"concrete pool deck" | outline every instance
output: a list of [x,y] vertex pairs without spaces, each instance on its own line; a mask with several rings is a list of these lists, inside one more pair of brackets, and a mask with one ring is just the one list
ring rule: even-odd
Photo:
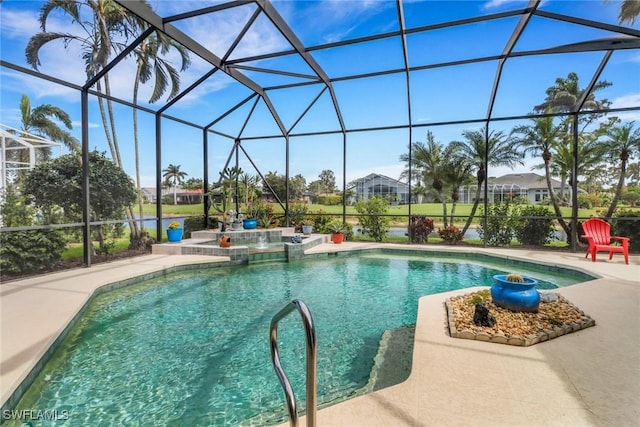
[[[559,289],[560,293],[597,321],[596,326],[528,347],[518,347],[449,337],[446,332],[443,302],[451,295],[470,292],[466,290],[422,297],[419,302],[411,375],[403,383],[343,402],[318,411],[318,426],[432,426],[436,425],[547,426],[637,426],[640,422],[640,257],[633,254],[627,266],[619,255],[610,261],[601,253],[596,264],[579,253],[501,249],[384,244],[380,246],[414,250],[483,253],[553,266],[564,266],[592,273],[601,278]],[[150,255],[0,284],[0,388],[3,404],[47,351],[50,346],[96,290],[101,286],[181,265],[228,261],[223,257],[184,255]],[[340,245],[326,243],[305,251],[312,254],[380,247],[371,243],[346,242]]]

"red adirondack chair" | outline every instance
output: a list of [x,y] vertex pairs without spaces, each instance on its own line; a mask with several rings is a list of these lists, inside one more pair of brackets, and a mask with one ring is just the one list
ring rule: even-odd
[[[591,253],[592,261],[596,262],[596,252],[608,252],[611,260],[614,253],[623,253],[626,265],[628,264],[629,242],[630,238],[610,235],[610,224],[602,219],[596,218],[590,218],[582,224],[584,235],[580,236],[587,239],[589,246],[585,258]],[[616,241],[621,242],[621,245],[611,245],[612,241]]]

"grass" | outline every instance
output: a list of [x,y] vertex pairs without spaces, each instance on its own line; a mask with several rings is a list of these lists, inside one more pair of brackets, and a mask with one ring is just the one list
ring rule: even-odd
[[[83,257],[83,247],[82,243],[68,243],[66,249],[62,254],[62,260],[68,260],[79,259]],[[113,242],[113,245],[111,249],[112,253],[120,252],[128,249],[129,245],[129,240],[128,233],[125,233],[128,235],[125,237],[114,239],[109,239],[108,242]],[[96,252],[99,248],[98,244],[94,242],[93,246]]]
[[[201,215],[203,212],[203,204],[198,204],[194,205],[163,205],[162,208],[164,216],[178,216]],[[411,211],[412,215],[425,215],[431,217],[435,220],[442,217],[442,203],[423,203],[411,205]],[[343,210],[342,206],[333,206],[313,204],[308,204],[308,213],[321,213],[338,216],[343,214]],[[457,204],[455,212],[456,219],[455,223],[463,223],[470,214],[472,208],[472,204]],[[399,206],[389,206],[387,216],[408,217],[409,205],[401,205]],[[144,215],[155,216],[156,212],[156,204],[143,204],[143,211]],[[596,214],[596,209],[579,209],[578,214],[579,217],[588,217]],[[561,212],[564,218],[570,218],[572,213],[570,207],[561,207]],[[353,206],[346,206],[346,213],[349,217],[358,214]],[[476,212],[476,217],[473,222],[480,221],[478,220],[482,206],[481,204]],[[282,213],[283,211],[279,204],[274,204],[275,212]],[[447,211],[449,215],[453,206],[450,202],[447,206]],[[222,215],[212,209],[209,214],[214,215]],[[402,224],[406,225],[406,221]]]

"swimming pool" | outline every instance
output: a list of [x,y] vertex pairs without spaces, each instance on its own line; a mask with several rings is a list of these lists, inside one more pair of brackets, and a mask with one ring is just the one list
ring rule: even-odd
[[[382,254],[232,268],[220,268],[156,279],[100,296],[94,301],[17,407],[65,410],[71,414],[67,425],[129,424],[162,425],[228,425],[277,422],[285,417],[283,398],[269,359],[268,332],[270,318],[293,298],[303,299],[309,306],[316,322],[318,341],[318,380],[319,402],[327,404],[361,393],[367,386],[380,339],[384,331],[415,323],[418,298],[423,295],[478,285],[489,285],[493,274],[506,271],[502,268],[487,268],[475,263]],[[299,398],[303,393],[304,337],[298,317],[290,316],[279,326],[281,355]],[[517,267],[517,271],[563,286],[585,279],[564,278]]]

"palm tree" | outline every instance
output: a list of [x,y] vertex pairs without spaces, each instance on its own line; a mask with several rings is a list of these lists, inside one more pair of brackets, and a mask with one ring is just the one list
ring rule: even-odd
[[557,195],[555,193],[551,180],[551,168],[552,150],[555,145],[557,140],[563,136],[562,131],[563,125],[554,125],[554,117],[544,117],[532,118],[533,125],[524,125],[515,127],[512,132],[516,137],[518,144],[524,146],[524,153],[531,153],[534,155],[539,155],[543,158],[547,189],[557,218],[561,226],[567,235],[570,235],[570,230],[568,225],[563,219]]
[[177,185],[183,183],[184,179],[188,174],[186,172],[180,171],[180,165],[169,164],[167,168],[163,170],[163,177],[166,183],[173,187],[174,201],[174,205],[177,205]]
[[412,203],[422,203],[423,199],[424,196],[428,193],[428,189],[426,188],[422,185],[418,183],[412,186],[412,198],[415,198],[419,201]]
[[[431,188],[435,192],[437,199],[441,201],[443,208],[443,222],[445,229],[448,224],[446,199],[444,191],[445,185],[445,174],[449,165],[448,160],[453,158],[455,153],[451,145],[445,147],[436,141],[431,131],[428,131],[426,136],[427,140],[426,144],[421,142],[416,142],[412,144],[412,155],[410,160],[408,153],[402,154],[399,159],[407,164],[411,161],[415,179],[418,183],[422,183],[425,188]],[[401,178],[408,178],[408,167],[401,175]]]
[[629,183],[630,185],[639,186],[640,184],[640,161],[637,162],[628,164],[627,171],[627,178],[629,179]]
[[464,141],[452,141],[453,149],[457,156],[465,160],[470,166],[470,174],[475,171],[477,188],[472,209],[462,231],[462,234],[466,233],[475,216],[476,211],[480,201],[484,182],[486,178],[485,161],[485,156],[488,160],[489,167],[507,166],[512,168],[519,164],[524,166],[523,159],[523,154],[518,151],[518,146],[513,139],[504,134],[502,131],[492,131],[487,134],[486,130],[469,130],[463,132]]
[[244,199],[245,209],[252,203],[255,195],[258,190],[260,182],[260,176],[253,176],[246,173],[242,173],[239,177],[239,181],[242,185],[241,189]]
[[[557,78],[553,86],[549,87],[546,91],[546,97],[543,103],[534,107],[534,110],[539,112],[554,113],[560,112],[571,113],[577,113],[579,108],[588,111],[594,111],[589,114],[582,114],[577,117],[577,122],[570,116],[564,120],[567,124],[566,128],[569,129],[569,135],[578,134],[578,138],[589,125],[606,114],[600,111],[606,110],[611,103],[607,100],[596,100],[595,96],[595,92],[612,85],[607,81],[601,81],[597,82],[589,93],[580,88],[578,75],[574,72],[570,72],[566,78]],[[577,241],[577,235],[572,235],[571,231],[559,213],[559,207],[556,211],[557,218],[567,235],[571,235],[571,241]],[[550,194],[554,203],[554,208],[556,208],[557,200],[552,194],[553,193],[550,189]],[[574,128],[582,123],[582,129],[576,129]],[[551,180],[547,175],[548,186]],[[573,231],[578,230],[574,226]],[[582,106],[579,104],[583,102]]]
[[[149,101],[151,103],[155,102],[163,96],[171,82],[171,89],[167,100],[173,99],[178,94],[180,86],[180,77],[178,71],[161,56],[168,53],[174,47],[182,59],[181,71],[186,70],[190,63],[188,51],[181,45],[160,32],[155,32],[145,40],[133,51],[136,57],[137,65],[133,93],[133,104],[137,106],[140,83],[145,84],[154,77],[154,89]],[[140,173],[139,138],[137,108],[133,108],[134,146],[137,196],[140,219],[143,215],[142,196]]]
[[[556,113],[560,112],[569,113],[577,112],[580,103],[583,97],[586,97],[582,106],[582,110],[591,111],[594,113],[578,115],[578,123],[582,125],[581,129],[575,129],[576,133],[580,136],[584,133],[587,127],[606,114],[600,111],[607,109],[610,104],[609,100],[596,100],[595,95],[596,91],[603,89],[612,85],[612,83],[605,81],[600,81],[595,84],[592,91],[586,95],[585,89],[580,89],[579,78],[576,73],[570,72],[566,78],[557,78],[553,86],[549,87],[546,91],[546,97],[543,103],[534,107],[535,112]],[[575,122],[571,116],[563,120],[565,125],[568,130],[568,142],[574,133]],[[602,125],[598,131],[602,131]]]
[[[42,31],[31,37],[25,50],[27,63],[37,70],[40,65],[39,50],[48,43],[54,41],[62,41],[65,47],[73,43],[80,44],[85,62],[85,70],[88,80],[93,77],[108,64],[111,55],[119,53],[126,44],[126,40],[135,35],[145,25],[144,21],[127,11],[113,0],[48,0],[40,10],[39,20]],[[107,111],[105,110],[103,97],[98,96],[98,103],[106,138],[110,147],[112,158],[116,165],[122,166],[111,99],[109,76],[105,75],[96,85],[97,92],[107,94]],[[76,34],[55,32],[46,32],[47,17],[54,11],[60,11],[70,16],[73,23],[79,26],[80,31]],[[86,20],[86,15],[80,12],[83,5],[91,10],[91,20]],[[148,2],[143,0],[144,4],[149,7]],[[107,113],[110,118],[107,122]]]
[[61,128],[53,119],[61,122],[69,131],[73,127],[70,117],[66,112],[59,108],[49,104],[45,104],[32,108],[30,101],[27,95],[23,94],[21,98],[20,107],[22,121],[22,130],[39,136],[43,136],[53,141],[62,143],[72,152],[78,152],[80,149],[80,144],[78,140],[67,131]]
[[[553,142],[552,147],[555,154],[551,162],[550,167],[551,174],[560,177],[561,181],[560,193],[558,195],[558,199],[564,201],[564,190],[567,180],[571,186],[573,181],[572,171],[573,159],[573,149],[569,141],[570,135],[565,132],[561,132],[558,139]],[[585,176],[599,161],[599,157],[596,152],[597,146],[597,139],[600,135],[596,132],[584,132],[578,137],[577,152],[577,157],[578,163],[577,168],[581,176]],[[544,168],[544,165],[540,167]]]
[[[570,72],[566,78],[557,78],[553,86],[549,87],[546,91],[546,97],[543,103],[534,107],[534,111],[541,112],[553,113],[562,112],[575,112],[579,106],[578,105],[585,93],[585,89],[580,89],[578,75],[574,72]],[[589,111],[596,111],[605,109],[610,105],[610,101],[604,100],[599,101],[595,99],[595,92],[610,86],[613,84],[606,81],[600,81],[595,84],[593,89],[586,97],[582,109]],[[583,122],[586,121],[585,126],[603,114],[596,112],[589,115],[583,115]]]
[[620,24],[627,22],[631,25],[633,25],[638,15],[640,15],[640,1],[636,0],[623,0],[621,4],[618,18]]
[[[48,104],[40,105],[32,108],[30,101],[27,95],[23,94],[20,103],[21,122],[22,126],[21,131],[29,134],[43,137],[55,142],[60,142],[69,149],[72,153],[80,151],[80,146],[79,141],[68,132],[60,127],[55,121],[61,122],[66,129],[72,130],[72,123],[68,114],[58,107]],[[19,162],[28,162],[28,157],[29,153],[25,150],[11,150],[7,152],[8,157],[15,156],[15,160]],[[46,148],[37,151],[41,161],[49,158],[51,154],[50,149]],[[19,171],[17,178],[19,182],[24,178],[25,171]]]
[[607,137],[599,147],[600,152],[604,155],[611,157],[611,161],[620,160],[619,177],[613,199],[605,216],[609,218],[613,215],[623,190],[628,160],[640,152],[640,128],[634,129],[634,121],[629,123],[611,128],[605,134]]
[[445,170],[445,180],[450,187],[451,190],[452,206],[450,214],[450,224],[453,225],[454,221],[456,206],[459,199],[459,191],[461,186],[469,184],[473,181],[473,177],[471,173],[472,165],[465,159],[458,156],[453,156],[448,162],[448,164]]
[[[40,9],[39,21],[42,32],[38,33],[31,37],[25,50],[27,63],[37,70],[40,64],[39,51],[48,43],[54,41],[62,41],[65,47],[73,43],[78,43],[83,53],[87,80],[91,79],[107,65],[111,55],[120,53],[126,46],[128,40],[138,34],[141,29],[146,27],[146,22],[125,9],[113,0],[48,0]],[[106,95],[106,110],[104,105],[105,101],[101,95],[97,97],[98,104],[106,139],[110,149],[113,162],[122,169],[122,163],[116,130],[115,118],[111,97],[109,74],[96,82],[96,91]],[[71,17],[73,23],[77,25],[80,31],[75,34],[68,32],[46,32],[47,17],[54,11],[60,11]],[[127,213],[134,244],[139,236],[137,224],[134,220],[133,208],[129,206]],[[91,19],[86,21],[86,15],[80,10],[83,6],[89,8]],[[143,5],[151,9],[147,0],[141,0]]]

